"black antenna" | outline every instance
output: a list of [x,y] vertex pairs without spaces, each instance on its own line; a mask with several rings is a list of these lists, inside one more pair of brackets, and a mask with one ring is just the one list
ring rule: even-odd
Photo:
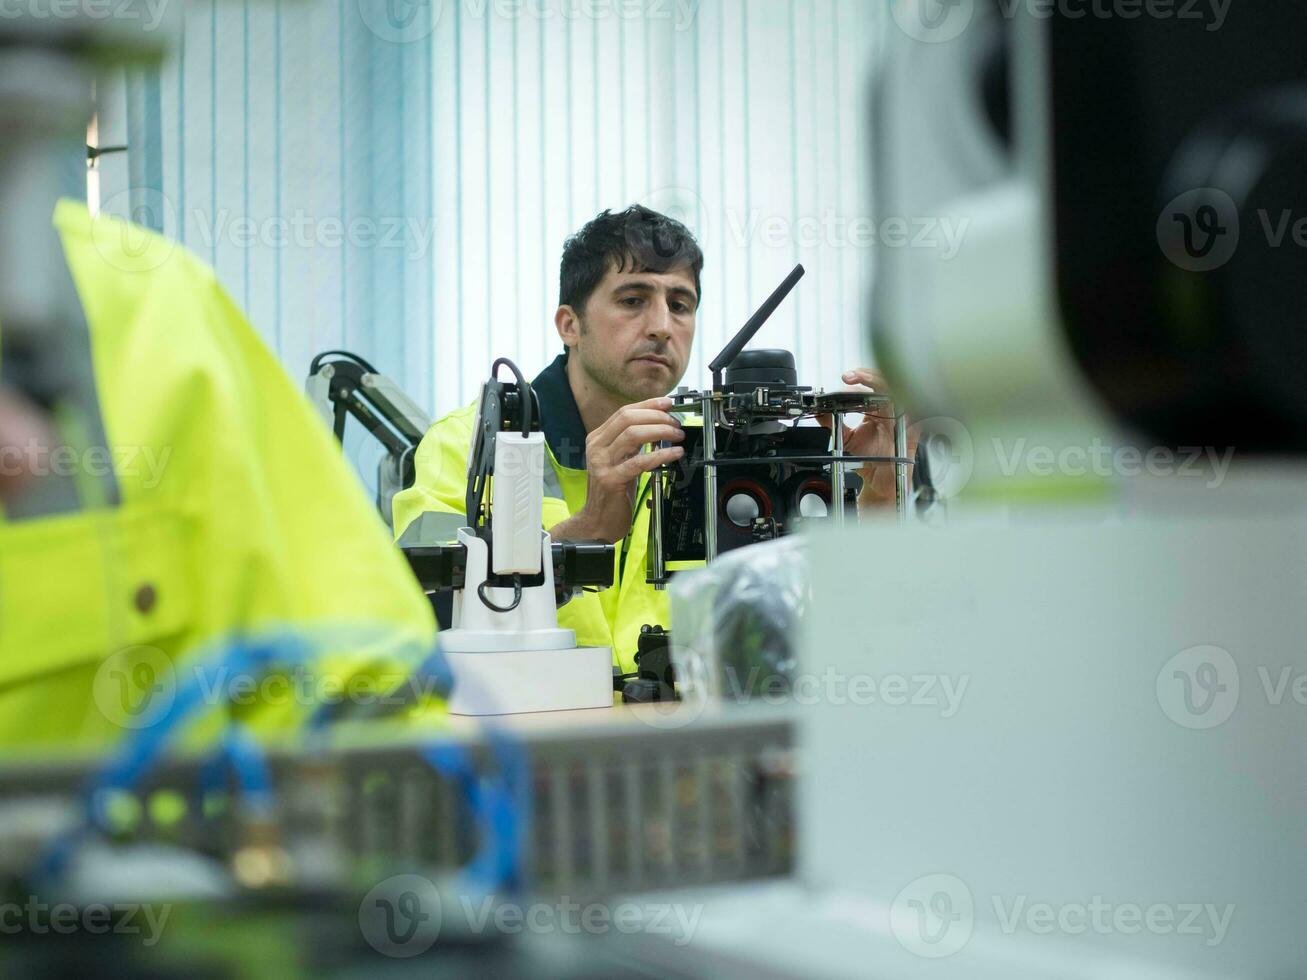
[[781,284],[708,366],[713,374],[714,391],[722,388],[722,370],[732,363],[793,289],[806,272],[804,265],[798,264]]

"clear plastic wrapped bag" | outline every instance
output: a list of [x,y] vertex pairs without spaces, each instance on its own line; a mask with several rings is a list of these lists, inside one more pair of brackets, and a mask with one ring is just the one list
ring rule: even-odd
[[782,700],[789,696],[797,667],[797,644],[810,593],[807,551],[803,535],[794,535],[734,550],[704,568],[676,575],[670,583],[673,656],[679,690],[683,699],[741,701],[753,699]]

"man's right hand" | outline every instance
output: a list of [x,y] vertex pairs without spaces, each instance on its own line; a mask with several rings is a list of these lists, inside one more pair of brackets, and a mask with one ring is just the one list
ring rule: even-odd
[[661,442],[680,443],[685,437],[681,424],[669,413],[673,403],[670,398],[662,397],[624,406],[588,435],[586,443],[586,460],[588,479],[586,504],[578,513],[553,528],[550,533],[554,540],[596,540],[614,544],[626,537],[632,525],[637,481],[641,475],[682,458],[685,450],[677,445],[642,453],[644,445]]

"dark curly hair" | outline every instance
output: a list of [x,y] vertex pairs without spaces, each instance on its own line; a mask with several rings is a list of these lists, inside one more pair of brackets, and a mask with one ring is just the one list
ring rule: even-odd
[[696,294],[701,297],[701,276],[705,257],[692,233],[680,222],[640,205],[634,205],[618,214],[606,209],[565,242],[560,271],[560,306],[571,306],[579,315],[613,263],[619,271],[663,273],[678,268],[690,268],[694,279]]

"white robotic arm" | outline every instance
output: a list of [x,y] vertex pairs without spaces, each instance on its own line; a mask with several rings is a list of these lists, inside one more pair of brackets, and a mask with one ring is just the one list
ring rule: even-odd
[[[558,627],[556,573],[578,568],[577,555],[584,552],[598,566],[606,566],[607,584],[611,582],[612,546],[555,546],[543,527],[543,490],[546,461],[545,437],[539,429],[539,411],[530,385],[511,362],[500,359],[493,367],[508,366],[516,376],[515,384],[491,379],[483,388],[476,417],[476,430],[469,459],[466,513],[469,526],[457,531],[457,551],[441,550],[451,560],[440,565],[443,584],[454,586],[453,628],[441,634],[441,643],[456,681],[449,708],[455,714],[482,715],[606,707],[613,705],[612,655],[609,647],[577,647],[574,631]],[[569,591],[588,576],[579,573],[567,586]],[[423,576],[413,551],[409,556]],[[489,482],[490,505],[484,501]]]

